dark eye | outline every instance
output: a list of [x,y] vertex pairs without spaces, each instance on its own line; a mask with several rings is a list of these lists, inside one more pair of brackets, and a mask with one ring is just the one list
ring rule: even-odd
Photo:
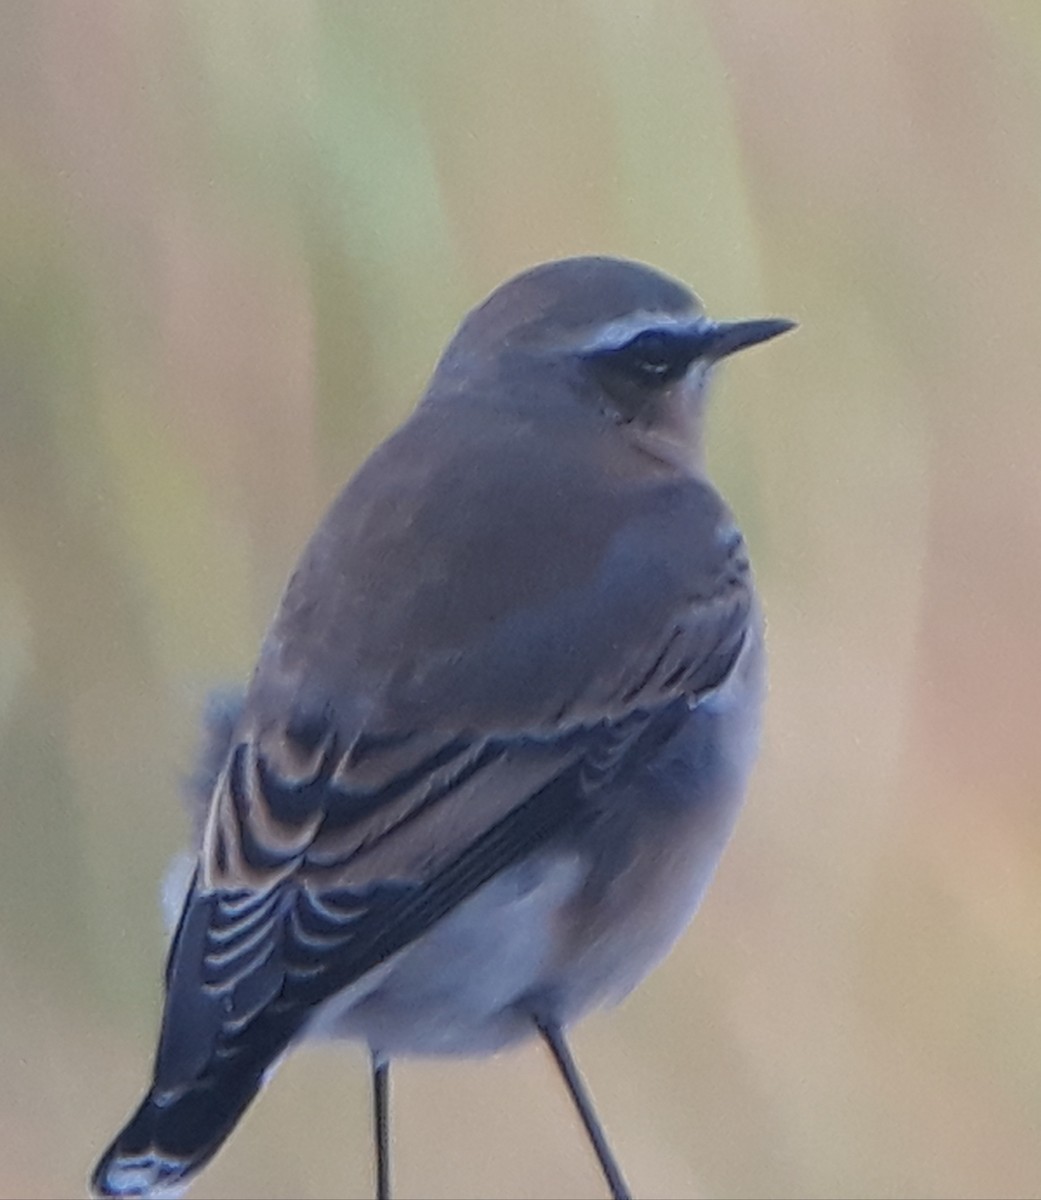
[[690,338],[660,330],[647,330],[620,347],[605,352],[601,359],[613,369],[636,381],[652,385],[669,383],[681,377],[686,371],[695,353]]

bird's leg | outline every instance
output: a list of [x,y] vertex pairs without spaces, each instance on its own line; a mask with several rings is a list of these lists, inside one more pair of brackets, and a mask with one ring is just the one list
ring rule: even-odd
[[631,1194],[608,1144],[586,1088],[565,1039],[563,1031],[558,1025],[536,1020],[536,1024],[559,1069],[587,1133],[602,1170],[613,1200],[631,1200]]
[[376,1169],[376,1200],[390,1200],[390,1156],[389,1133],[389,1061],[373,1050],[371,1054],[373,1095],[373,1109]]

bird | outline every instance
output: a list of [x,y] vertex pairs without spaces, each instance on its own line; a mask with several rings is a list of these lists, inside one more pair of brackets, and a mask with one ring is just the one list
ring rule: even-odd
[[367,1048],[372,1070],[376,1196],[390,1197],[389,1065],[409,1056],[482,1056],[536,1038],[556,1062],[614,1200],[632,1195],[569,1048],[568,1030],[590,1010],[622,1000],[668,952],[693,916],[735,824],[757,753],[765,688],[764,628],[747,549],[732,512],[707,477],[704,442],[707,386],[722,359],[794,328],[788,319],[713,321],[688,286],[647,264],[606,255],[543,262],[504,282],[462,320],[411,415],[363,464],[326,512],[291,575],[243,697],[221,721],[206,762],[198,846],[167,960],[161,1028],[148,1092],[91,1175],[96,1197],[177,1195],[217,1152],[283,1055],[304,1036],[351,1038]]

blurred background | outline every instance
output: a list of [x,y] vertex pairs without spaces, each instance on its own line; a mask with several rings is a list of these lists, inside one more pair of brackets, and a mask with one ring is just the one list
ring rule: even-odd
[[[749,537],[768,611],[772,691],[764,756],[744,818],[699,918],[667,963],[622,1008],[590,1018],[576,1033],[577,1054],[639,1197],[1020,1197],[1041,1195],[1041,272],[1041,7],[1029,0],[599,2],[4,2],[0,19],[0,1191],[4,1197],[71,1197],[144,1085],[154,1045],[164,948],[158,881],[188,832],[180,799],[207,690],[246,677],[289,568],[324,506],[363,457],[409,410],[457,319],[505,276],[545,258],[596,251],[645,259],[692,283],[718,317],[797,316],[800,333],[731,364],[718,384],[710,456]],[[603,1188],[548,1061],[533,1047],[488,1063],[405,1063],[394,1077],[397,1189],[403,1197],[593,1197]],[[199,1198],[371,1195],[367,1068],[359,1050],[298,1051],[192,1191]]]

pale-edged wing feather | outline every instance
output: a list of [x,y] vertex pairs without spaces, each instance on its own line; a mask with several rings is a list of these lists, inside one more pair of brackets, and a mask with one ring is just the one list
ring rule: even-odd
[[156,1068],[156,1090],[191,1087],[235,1056],[277,1055],[324,999],[355,982],[400,951],[493,876],[581,819],[586,803],[621,767],[657,746],[689,706],[716,689],[734,667],[747,633],[749,596],[737,575],[715,598],[684,615],[657,647],[650,645],[612,699],[612,716],[599,722],[522,735],[399,731],[359,737],[342,747],[333,720],[311,715],[236,742],[220,779],[198,873],[170,957],[167,1004]]

